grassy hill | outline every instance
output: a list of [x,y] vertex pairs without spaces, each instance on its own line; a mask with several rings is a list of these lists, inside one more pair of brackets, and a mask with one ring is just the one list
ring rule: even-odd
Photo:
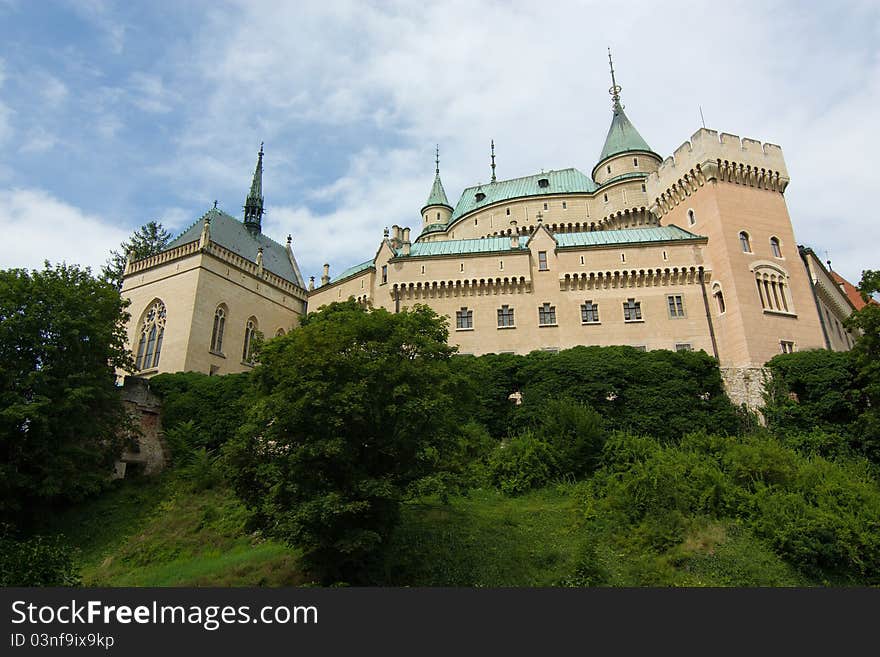
[[[387,558],[375,580],[393,586],[479,586],[688,585],[692,586],[757,585],[805,585],[814,584],[792,569],[747,531],[731,523],[708,522],[694,528],[684,540],[658,556],[646,553],[579,510],[577,486],[554,485],[514,498],[489,490],[478,490],[444,504],[434,499],[405,504],[401,525],[392,538]],[[101,498],[68,511],[53,523],[53,530],[64,534],[68,542],[76,546],[84,586],[298,586],[311,580],[299,567],[296,550],[246,530],[246,511],[229,490],[222,486],[201,490],[186,489],[171,473],[159,478],[119,482]]]

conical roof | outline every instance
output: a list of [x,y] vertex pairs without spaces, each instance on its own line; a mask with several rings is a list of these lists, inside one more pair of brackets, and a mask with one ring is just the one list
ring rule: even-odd
[[615,107],[612,122],[599,158],[600,162],[612,156],[622,153],[633,151],[654,152],[630,121],[621,107]]
[[439,171],[436,172],[434,181],[428,198],[424,206],[425,207],[436,205],[442,205],[451,208],[441,181]]

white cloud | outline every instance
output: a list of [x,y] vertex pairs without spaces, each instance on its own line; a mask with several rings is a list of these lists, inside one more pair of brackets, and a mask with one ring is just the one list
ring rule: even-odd
[[165,87],[162,80],[159,76],[136,71],[129,77],[130,100],[134,105],[145,112],[154,113],[166,113],[172,110],[173,97]]
[[42,153],[51,150],[58,144],[58,137],[41,127],[36,127],[28,133],[20,149],[20,152],[27,153]]
[[113,225],[99,217],[85,213],[79,209],[60,200],[42,189],[2,189],[0,193],[0,232],[4,239],[0,242],[0,262],[3,267],[42,268],[43,261],[47,259],[54,264],[64,261],[91,267],[93,272],[97,274],[109,255],[109,251],[116,248],[129,237],[129,231]]

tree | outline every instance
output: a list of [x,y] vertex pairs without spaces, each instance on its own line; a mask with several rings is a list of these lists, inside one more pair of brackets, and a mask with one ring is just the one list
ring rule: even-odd
[[448,330],[445,321],[425,305],[394,314],[382,309],[368,310],[351,301],[333,304],[306,317],[299,328],[265,343],[260,353],[260,363],[252,373],[257,398],[247,423],[236,439],[225,448],[235,490],[253,512],[255,525],[301,549],[307,567],[325,583],[343,581],[355,584],[368,582],[366,568],[380,553],[398,519],[399,505],[407,486],[428,473],[453,436],[449,360],[454,349],[447,345]]
[[862,309],[851,314],[844,322],[847,329],[857,333],[858,337],[853,348],[857,373],[856,381],[861,391],[867,410],[859,417],[858,426],[863,449],[875,463],[880,463],[880,305],[872,300],[880,291],[880,270],[864,270],[859,286],[860,293],[867,304]]
[[121,430],[128,420],[115,384],[115,369],[132,367],[125,343],[126,304],[111,283],[94,278],[89,270],[63,264],[53,267],[47,262],[43,271],[16,269],[0,271],[0,519],[23,520],[36,517],[39,509],[58,502],[76,501],[101,489],[111,473],[113,461],[121,453]]
[[142,226],[134,232],[129,240],[121,244],[119,251],[115,250],[111,251],[110,257],[102,268],[102,274],[105,279],[113,283],[117,289],[121,289],[127,258],[129,253],[135,261],[157,254],[166,248],[171,238],[170,233],[164,229],[161,223],[154,220]]

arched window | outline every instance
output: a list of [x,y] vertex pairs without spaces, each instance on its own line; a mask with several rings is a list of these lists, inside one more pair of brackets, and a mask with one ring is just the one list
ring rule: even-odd
[[713,288],[713,296],[716,302],[719,315],[726,313],[726,305],[724,299],[723,292],[720,287],[717,283]]
[[138,371],[156,368],[159,363],[166,319],[166,307],[161,300],[155,299],[145,312],[141,324],[135,367]]
[[751,253],[750,241],[749,234],[744,231],[739,233],[740,244],[741,242],[742,251],[746,253]]
[[688,217],[689,225],[693,226],[696,222],[695,214],[693,210],[689,209],[687,213]]
[[243,346],[242,361],[246,363],[250,363],[253,362],[253,352],[257,329],[257,321],[255,317],[252,317],[247,321]]
[[772,253],[774,257],[778,258],[782,258],[782,255],[780,246],[780,242],[778,238],[774,236],[770,238],[770,244]]
[[773,266],[763,265],[755,268],[756,284],[762,306],[765,311],[787,313],[795,313],[788,287],[788,275],[782,270]]
[[278,328],[275,333],[275,337],[281,337],[285,335],[285,332],[283,328]]
[[223,354],[222,350],[223,340],[227,310],[225,304],[220,304],[215,311],[211,341],[210,351],[219,354]]

